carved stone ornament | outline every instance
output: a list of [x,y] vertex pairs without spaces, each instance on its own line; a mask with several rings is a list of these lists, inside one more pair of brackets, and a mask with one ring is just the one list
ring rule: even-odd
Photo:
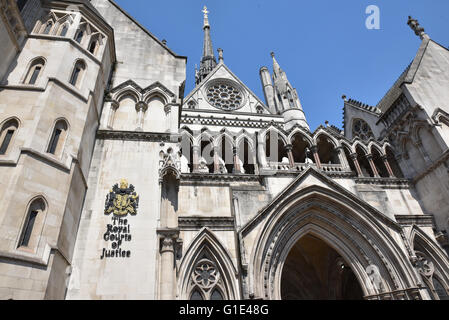
[[131,184],[130,186],[125,178],[120,181],[120,187],[117,183],[112,188],[106,198],[105,209],[105,215],[109,215],[112,213],[113,215],[121,217],[126,216],[129,214],[136,215],[139,202],[139,197],[135,191],[135,187]]
[[216,267],[210,260],[206,259],[201,259],[203,260],[198,261],[193,271],[192,278],[193,282],[200,288],[205,291],[206,291],[214,287],[218,282],[220,278],[220,275]]
[[416,252],[416,258],[414,261],[414,265],[421,275],[422,275],[429,278],[433,275],[434,271],[434,266],[433,262],[428,259],[426,255],[421,252],[417,251]]
[[174,174],[177,180],[181,179],[180,178],[181,172],[181,164],[179,154],[175,153],[170,148],[167,152],[161,151],[160,155],[161,159],[159,162],[159,169],[160,183],[166,174],[170,173]]

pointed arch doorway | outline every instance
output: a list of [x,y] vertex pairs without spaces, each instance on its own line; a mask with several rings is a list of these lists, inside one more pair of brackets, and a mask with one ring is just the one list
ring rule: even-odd
[[283,266],[281,280],[281,298],[284,300],[363,300],[363,292],[359,283],[354,273],[346,262],[338,252],[321,239],[311,234],[307,234],[298,240],[291,249]]

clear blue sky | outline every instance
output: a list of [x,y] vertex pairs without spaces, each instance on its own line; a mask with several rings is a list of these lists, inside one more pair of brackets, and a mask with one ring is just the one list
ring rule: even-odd
[[[406,24],[409,14],[417,19],[432,39],[446,47],[449,46],[449,0],[340,0],[316,0],[312,1],[286,0],[172,0],[168,1],[140,0],[115,0],[121,6],[159,39],[166,39],[170,48],[178,54],[188,56],[186,95],[194,86],[194,66],[199,63],[202,51],[203,32],[202,28],[203,18],[202,9],[205,4],[208,8],[214,50],[220,47],[224,49],[224,62],[250,89],[263,99],[259,76],[259,68],[265,65],[272,69],[270,52],[274,51],[279,62],[293,86],[297,89],[312,131],[326,120],[339,127],[342,127],[342,94],[374,106],[382,97],[412,60],[420,46],[420,40]],[[380,9],[380,30],[368,30],[365,26],[365,21],[368,16],[365,12],[367,5],[377,5]]]

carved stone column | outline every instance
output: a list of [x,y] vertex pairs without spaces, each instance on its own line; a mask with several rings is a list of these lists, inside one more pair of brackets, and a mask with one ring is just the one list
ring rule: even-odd
[[354,165],[355,165],[358,177],[363,177],[363,174],[359,163],[357,157],[357,153],[354,153],[350,155],[351,158],[354,163]]
[[200,147],[198,146],[193,146],[192,151],[193,149],[193,172],[198,172],[199,167],[200,153]]
[[380,176],[376,167],[374,163],[372,154],[368,154],[367,153],[366,158],[369,162],[372,172],[373,170],[374,177],[380,177]]
[[237,173],[241,173],[240,162],[238,153],[238,149],[237,147],[233,147],[233,151],[234,159],[233,157],[234,165],[234,172]]
[[384,155],[383,154],[382,159],[386,168],[388,172],[390,177],[392,178],[396,177],[395,176],[390,165],[388,161],[388,159],[386,155]]
[[345,168],[350,168],[350,166],[347,159],[345,154],[344,149],[342,146],[339,146],[335,148],[335,152],[338,157],[339,161],[340,159],[340,164]]
[[144,119],[144,114],[148,108],[148,106],[145,102],[141,101],[140,101],[136,104],[137,118],[137,131],[143,131]]
[[321,169],[321,163],[318,153],[318,148],[316,145],[311,147],[311,150],[313,154],[315,161],[316,164],[318,169]]
[[108,119],[107,125],[108,129],[113,129],[113,124],[116,112],[119,107],[119,102],[115,101],[112,101],[111,104]]
[[160,268],[159,291],[159,296],[160,300],[174,300],[176,295],[175,290],[175,280],[176,274],[175,265],[175,251],[177,242],[176,242],[179,236],[179,230],[175,229],[159,229],[158,231],[160,242]]
[[290,167],[292,167],[293,168],[295,164],[293,155],[292,151],[293,147],[291,144],[287,144],[289,145],[286,145],[286,148],[289,161]]
[[214,164],[214,173],[220,173],[220,165],[219,160],[218,147],[214,147],[214,158],[213,156]]

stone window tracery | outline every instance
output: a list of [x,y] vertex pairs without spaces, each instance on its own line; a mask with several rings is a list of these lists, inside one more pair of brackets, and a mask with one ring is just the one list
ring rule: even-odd
[[224,300],[223,288],[223,284],[220,272],[214,262],[204,256],[202,259],[201,259],[194,265],[191,276],[191,284],[192,288],[190,296],[190,300]]
[[244,96],[242,91],[238,87],[230,81],[218,81],[212,83],[206,90],[206,96],[209,103],[213,106],[219,109],[224,110],[235,110],[240,108],[243,104],[244,100]]
[[370,127],[367,122],[361,119],[354,119],[353,124],[353,130],[352,128],[353,133],[353,137],[358,136],[363,140],[367,140],[373,137],[374,137],[374,135]]

